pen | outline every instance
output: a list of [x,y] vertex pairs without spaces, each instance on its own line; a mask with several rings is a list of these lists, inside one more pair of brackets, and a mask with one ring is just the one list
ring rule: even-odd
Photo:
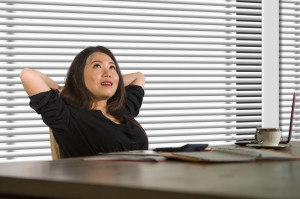
[[207,148],[201,151],[205,152],[211,151],[211,148]]

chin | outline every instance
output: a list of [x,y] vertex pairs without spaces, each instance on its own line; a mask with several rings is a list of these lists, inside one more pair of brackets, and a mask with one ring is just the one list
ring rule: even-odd
[[107,95],[103,95],[104,98],[109,99],[112,97],[113,97],[114,94],[109,94]]

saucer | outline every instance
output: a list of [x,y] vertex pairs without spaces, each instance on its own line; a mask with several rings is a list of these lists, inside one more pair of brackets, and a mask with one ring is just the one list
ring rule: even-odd
[[289,144],[280,144],[277,146],[264,146],[257,144],[247,144],[246,146],[250,147],[259,148],[274,149],[282,149],[288,147],[292,146]]

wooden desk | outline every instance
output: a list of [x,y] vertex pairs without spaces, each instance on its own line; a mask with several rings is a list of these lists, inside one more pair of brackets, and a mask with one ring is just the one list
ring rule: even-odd
[[[136,198],[141,199],[166,199],[170,198],[174,199],[205,198],[271,198],[300,198],[300,161],[281,161],[245,163],[205,164],[176,161],[168,161],[159,163],[137,162],[93,161],[86,161],[81,158],[74,158],[61,160],[21,163],[8,163],[0,164],[0,198],[34,198],[34,196],[41,198],[82,198],[87,199],[91,198],[130,199]],[[289,149],[292,152],[300,155],[300,142],[293,142],[293,147]]]

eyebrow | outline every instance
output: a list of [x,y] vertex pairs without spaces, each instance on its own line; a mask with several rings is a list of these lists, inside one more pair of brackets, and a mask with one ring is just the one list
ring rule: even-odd
[[[104,63],[102,61],[98,60],[94,60],[94,62],[93,60],[91,64],[95,62],[97,62]],[[114,64],[115,66],[115,63],[113,62],[109,62],[109,64]]]

